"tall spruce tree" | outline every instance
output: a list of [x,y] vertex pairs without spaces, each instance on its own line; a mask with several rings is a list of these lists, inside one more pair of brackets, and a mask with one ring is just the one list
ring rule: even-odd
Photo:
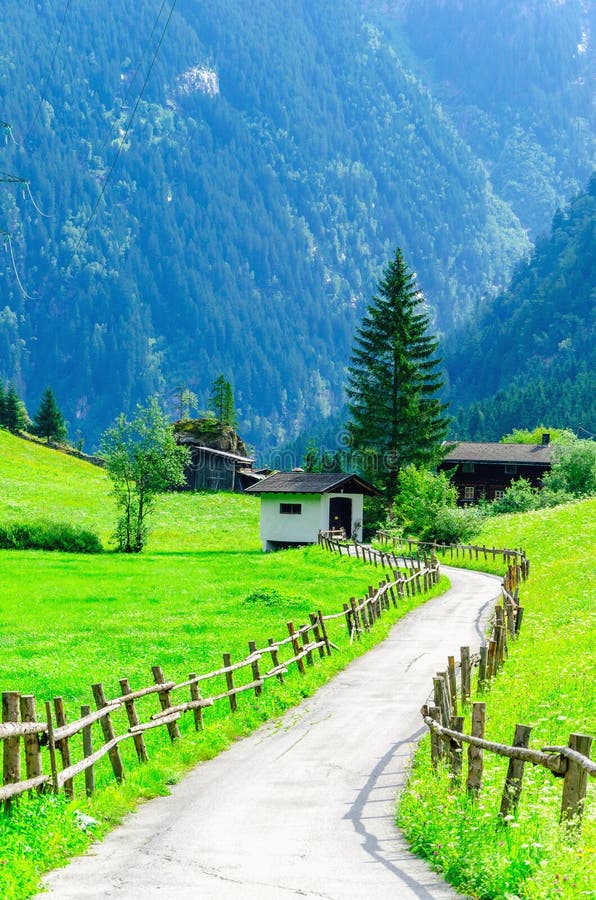
[[352,449],[362,471],[382,489],[390,506],[395,498],[400,470],[408,464],[429,465],[441,457],[441,443],[447,431],[449,420],[445,414],[446,406],[436,396],[444,382],[436,369],[440,361],[436,356],[439,341],[428,332],[429,316],[424,310],[424,299],[416,284],[415,276],[407,267],[400,249],[396,250],[395,257],[387,267],[357,332],[348,373],[347,396],[351,419],[348,425]]
[[67,438],[67,430],[63,416],[51,387],[47,386],[45,390],[38,411],[34,417],[34,431],[37,436],[46,438],[48,444],[52,440],[59,442],[64,442]]
[[19,398],[14,385],[10,384],[5,394],[4,405],[4,418],[6,427],[13,433],[17,433],[26,429],[29,419],[24,403]]

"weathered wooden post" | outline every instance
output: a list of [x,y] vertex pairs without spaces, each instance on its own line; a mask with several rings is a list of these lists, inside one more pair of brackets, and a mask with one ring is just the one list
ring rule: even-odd
[[[125,780],[124,769],[119,749],[116,744],[108,752],[116,782],[121,782]],[[116,739],[116,736],[109,712],[101,720],[101,726],[105,744],[107,744]],[[102,683],[97,683],[92,685],[92,690],[97,709],[102,709],[108,706]]]
[[478,690],[483,690],[486,681],[487,673],[488,647],[484,643],[479,649],[479,662],[478,685]]
[[448,677],[452,710],[454,716],[457,716],[457,696],[456,673],[455,660],[454,656],[448,656]]
[[[468,794],[475,797],[479,794],[482,782],[483,766],[483,750],[480,748],[471,744],[468,747],[468,769],[466,786]],[[484,740],[485,730],[486,703],[482,702],[475,702],[472,707],[471,728],[471,735]]]
[[[443,743],[439,734],[431,728],[430,732],[431,748],[431,759],[432,765],[435,770],[443,756]],[[441,724],[441,712],[438,706],[429,706],[429,717],[438,724]]]
[[[275,670],[280,666],[279,659],[278,647],[273,638],[270,637],[268,640],[268,645],[270,648],[270,652],[272,661],[272,665]],[[282,685],[284,680],[283,672],[280,671],[275,675]]]
[[[21,782],[21,765],[20,740],[18,736],[6,737],[3,742],[3,785]],[[2,693],[2,723],[18,723],[19,715],[19,693],[12,691]]]
[[234,682],[233,671],[230,671],[231,663],[231,655],[228,653],[223,653],[223,665],[226,670],[225,675],[227,690],[229,693],[229,698],[230,709],[232,713],[237,712],[237,696],[234,692]]
[[322,645],[318,647],[319,658],[325,658],[325,647],[323,646],[322,637],[319,625],[318,616],[314,613],[310,613],[309,616],[311,623],[313,627],[313,632],[314,638],[316,643]]
[[[191,702],[199,702],[202,698],[199,690],[198,683],[194,680],[197,676],[196,673],[189,673],[189,680],[191,683],[189,686],[190,690]],[[193,708],[193,713],[195,729],[197,731],[204,731],[203,712],[203,708],[199,705]]]
[[[134,735],[133,740],[139,762],[148,762],[148,757],[143,734],[139,733]],[[140,724],[136,710],[135,701],[132,699],[125,702],[125,707],[129,725],[131,728]],[[131,693],[130,684],[128,678],[124,677],[119,680],[122,695],[125,696]]]
[[[88,758],[93,754],[92,737],[92,726],[90,724],[83,727],[82,731],[83,747],[83,754],[84,758]],[[93,795],[95,788],[94,768],[91,764],[85,771],[85,781],[86,795],[89,797]],[[89,705],[81,705],[81,719],[90,715],[91,710]]]
[[46,720],[47,726],[48,744],[52,781],[52,789],[55,794],[59,792],[58,774],[56,756],[56,747],[54,737],[54,733],[51,704],[50,701],[45,701]]
[[331,647],[324,618],[322,611],[320,608],[317,612],[319,623],[321,630],[322,637],[325,643],[325,649],[328,656],[331,656]]
[[[300,653],[300,645],[295,633],[295,628],[293,622],[288,622],[287,626],[290,637],[291,635],[294,655],[298,657]],[[304,660],[300,657],[297,661],[297,666],[300,674],[304,675],[306,670],[305,669]],[[350,624],[348,616],[350,615],[349,610],[346,616],[349,634],[350,632]],[[344,608],[348,605],[344,604]]]
[[[259,661],[255,659],[251,664],[252,675],[254,682],[260,682],[260,676]],[[248,642],[249,651],[251,655],[256,653],[257,649],[256,641],[252,640]],[[262,695],[262,685],[259,683],[255,683],[254,692],[256,697]]]
[[354,628],[355,632],[357,638],[360,639],[361,635],[361,630],[360,617],[358,613],[356,601],[354,597],[351,597],[349,602],[352,614],[352,620],[354,624]]
[[[461,782],[462,764],[462,742],[459,738],[450,737],[449,752],[450,775],[452,779],[451,788],[453,790],[459,786]],[[464,716],[452,716],[450,722],[450,728],[454,731],[462,733],[464,726]]]
[[[69,768],[71,764],[71,757],[68,738],[62,738],[56,742],[56,745],[61,757],[63,770]],[[61,728],[67,725],[67,721],[62,697],[54,697],[54,709],[57,728]],[[64,790],[67,796],[72,799],[74,796],[74,784],[73,779],[67,779],[64,783]]]
[[460,648],[461,684],[461,696],[462,708],[470,699],[471,694],[470,675],[471,671],[470,662],[470,646],[464,646]]
[[[518,804],[521,793],[525,761],[511,758],[509,762],[500,809],[500,814],[503,818],[515,812]],[[513,747],[528,748],[530,736],[532,730],[529,726],[517,724],[515,730],[513,742]]]
[[[28,780],[39,776],[43,774],[42,763],[42,759],[38,732],[24,736],[26,774]],[[33,695],[20,695],[20,710],[22,722],[35,723],[37,722],[35,699]],[[37,789],[41,791],[42,785]]]
[[[566,821],[570,823],[581,823],[587,787],[588,772],[577,762],[568,758],[566,772],[564,780],[561,813],[561,822]],[[586,734],[571,733],[568,744],[569,748],[587,757],[590,756],[592,737]]]
[[[171,692],[170,688],[165,688],[158,693],[161,709],[164,711],[172,707],[171,696]],[[177,720],[167,724],[167,729],[172,742],[180,738],[181,736]],[[152,671],[154,678],[156,684],[166,684],[161,666],[152,666]]]

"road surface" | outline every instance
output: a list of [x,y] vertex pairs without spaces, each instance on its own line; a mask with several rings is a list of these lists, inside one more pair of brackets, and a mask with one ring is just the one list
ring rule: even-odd
[[436,671],[445,669],[448,655],[459,655],[460,645],[479,646],[491,605],[498,593],[498,581],[492,576],[450,568],[451,590],[407,615],[395,625],[386,640],[350,665],[305,702],[210,761],[199,765],[172,789],[171,795],[148,802],[85,856],[46,877],[47,894],[39,895],[52,900],[100,900],[282,900],[293,897],[333,900],[444,900],[460,896],[423,862],[410,854],[394,823],[396,796],[404,782],[414,744],[423,733],[419,709],[428,697]]

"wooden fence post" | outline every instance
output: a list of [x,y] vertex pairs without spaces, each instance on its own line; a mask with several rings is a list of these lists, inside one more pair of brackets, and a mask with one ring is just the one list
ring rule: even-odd
[[[139,762],[148,762],[148,757],[143,734],[139,733],[134,735],[133,740]],[[125,701],[125,707],[130,727],[136,726],[140,724],[134,700]],[[122,695],[126,695],[131,693],[129,681],[126,677],[119,679]]]
[[[439,734],[431,729],[431,759],[432,765],[435,770],[443,756],[443,743]],[[439,724],[441,723],[441,711],[438,706],[429,706],[429,716],[431,719]]]
[[[56,742],[56,746],[60,754],[62,762],[63,769],[69,768],[71,764],[71,757],[68,738],[63,738]],[[66,725],[67,721],[64,708],[63,697],[54,697],[54,707],[56,723],[57,727],[60,728]],[[74,796],[74,784],[73,779],[67,779],[64,783],[64,791],[71,800]]]
[[[158,692],[161,709],[165,711],[172,706],[170,690],[166,689]],[[167,729],[172,742],[180,738],[181,736],[177,720],[167,724]],[[157,665],[152,667],[152,671],[156,685],[165,683],[163,672],[161,667]]]
[[[255,682],[260,680],[259,660],[255,660],[251,665],[253,680]],[[254,640],[248,642],[249,651],[251,654],[255,653],[257,649],[257,645]],[[254,693],[255,691],[255,696],[260,696],[262,693],[262,684],[255,684]]]
[[[476,798],[481,790],[483,768],[483,753],[482,749],[471,744],[468,747],[468,769],[466,786],[468,794]],[[472,707],[471,728],[471,735],[483,739],[485,734],[485,726],[486,704],[483,702],[475,702]]]
[[[291,635],[294,655],[299,657],[300,651],[300,645],[295,633],[295,628],[293,622],[288,622],[287,626],[290,637]],[[304,675],[306,671],[303,658],[299,658],[296,663],[300,674]],[[348,633],[350,633],[350,627],[349,618],[350,614],[349,609],[346,618],[348,625]],[[344,604],[344,608],[348,605]]]
[[[524,760],[510,759],[501,802],[500,814],[503,818],[515,812],[518,804],[521,793],[524,768]],[[513,742],[513,746],[527,748],[529,744],[530,735],[532,730],[529,726],[517,724],[515,730]]]
[[[82,730],[83,750],[84,757],[87,758],[92,755],[93,751],[92,740],[92,725],[85,725]],[[93,795],[95,788],[94,767],[92,765],[85,769],[85,781],[86,795],[89,797]],[[81,717],[83,718],[91,714],[91,710],[89,705],[83,705],[81,708]]]
[[54,737],[54,732],[51,705],[50,701],[46,701],[45,706],[47,727],[48,743],[52,781],[52,788],[54,793],[57,794],[59,790],[58,781],[58,775],[56,759],[56,749]]
[[[273,638],[268,638],[268,646],[270,647],[270,651],[272,662],[273,669],[279,667],[279,657],[278,648]],[[283,672],[278,672],[276,676],[279,681],[283,684],[284,680]]]
[[[195,673],[189,673],[189,679],[192,683],[190,685],[190,691],[191,701],[200,701],[201,697],[197,682],[192,680],[197,677]],[[196,731],[204,731],[203,714],[202,707],[199,706],[193,709],[194,722]]]
[[460,648],[461,682],[461,696],[462,708],[470,699],[471,694],[470,677],[470,646],[464,646]]
[[[580,823],[586,794],[588,773],[579,764],[568,758],[568,764],[564,780],[561,813],[561,821]],[[592,736],[572,733],[569,738],[568,747],[589,758],[592,742]]]
[[485,643],[479,647],[479,661],[478,684],[478,690],[483,690],[485,685],[487,674],[487,667],[488,649]]
[[[226,671],[225,674],[226,683],[228,692],[234,690],[234,679],[232,671]],[[229,701],[231,712],[233,713],[237,711],[237,695],[232,693],[229,696]],[[231,655],[228,653],[223,653],[223,665],[225,669],[231,666]]]
[[457,717],[457,694],[456,675],[455,660],[454,656],[448,656],[448,675],[450,694],[453,715]]
[[[317,615],[314,613],[310,613],[309,616],[311,623],[313,627],[313,632],[314,638],[316,643],[322,644],[322,638],[321,632]],[[319,657],[324,659],[325,655],[325,647],[322,645],[318,648]]]
[[[111,762],[114,775],[117,782],[121,782],[125,780],[124,770],[118,745],[115,745],[108,753]],[[110,714],[108,714],[101,719],[102,733],[106,744],[111,741],[116,737]],[[92,690],[97,709],[101,709],[107,706],[107,702],[102,683],[97,683],[92,685]]]
[[346,624],[348,635],[351,642],[353,635],[352,617],[352,613],[347,603],[343,603],[343,608],[345,615]]
[[[39,737],[39,733],[33,733],[24,737],[26,771],[27,779],[29,779],[40,776],[43,772],[42,765],[42,760]],[[35,699],[33,695],[20,695],[20,710],[22,722],[37,722],[35,703]],[[37,790],[41,791],[42,785]]]
[[325,643],[325,649],[328,656],[331,656],[331,648],[323,615],[320,609],[317,612],[319,623],[321,629],[322,637]]
[[352,614],[352,620],[354,624],[355,632],[358,639],[360,639],[361,635],[361,625],[359,613],[358,613],[356,601],[354,597],[352,597],[349,602]]
[[515,624],[515,635],[519,634],[521,627],[523,618],[524,610],[523,606],[518,606],[516,611]]
[[[450,741],[449,761],[450,765],[450,774],[452,778],[451,789],[458,788],[461,782],[462,764],[462,741],[451,736]],[[464,726],[464,716],[452,716],[450,720],[450,728],[455,731],[462,733]]]
[[[21,782],[21,768],[20,737],[5,738],[3,742],[3,785]],[[17,723],[19,719],[19,692],[2,692],[2,723]],[[7,808],[11,804],[7,802]]]

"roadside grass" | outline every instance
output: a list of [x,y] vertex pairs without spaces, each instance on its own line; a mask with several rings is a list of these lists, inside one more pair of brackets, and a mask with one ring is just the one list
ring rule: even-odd
[[[148,549],[137,556],[108,553],[89,555],[34,551],[0,551],[0,690],[35,694],[40,716],[43,701],[62,695],[69,721],[79,716],[81,703],[93,705],[90,684],[103,681],[108,697],[120,694],[118,678],[128,677],[133,689],[152,684],[151,665],[161,665],[167,679],[184,680],[191,671],[204,672],[220,667],[224,650],[237,660],[247,655],[249,639],[263,647],[269,637],[287,636],[286,621],[304,624],[310,611],[337,612],[350,596],[360,596],[383,575],[358,561],[310,547],[266,555],[261,552],[258,532],[259,502],[254,496],[181,493],[160,496]],[[115,786],[107,758],[96,767],[98,793],[88,800],[79,776],[75,801],[48,795],[25,798],[0,818],[0,896],[5,900],[19,900],[37,892],[40,874],[60,864],[106,832],[143,799],[161,794],[196,762],[212,757],[237,739],[311,694],[355,657],[382,640],[394,622],[424,600],[447,589],[444,577],[428,596],[410,598],[387,612],[376,628],[350,647],[343,618],[330,623],[330,637],[341,649],[300,676],[295,668],[282,685],[268,681],[260,698],[249,692],[238,696],[239,711],[232,716],[224,701],[205,711],[205,731],[196,734],[190,715],[181,720],[182,739],[171,747],[165,728],[146,733],[150,762],[139,767],[132,746],[121,745],[127,782]],[[107,542],[114,514],[107,480],[103,471],[79,460],[15,438],[0,430],[0,523],[42,516],[95,529]],[[155,696],[138,702],[142,719],[156,710]],[[251,679],[250,670],[237,679],[240,684]],[[80,813],[90,816],[96,824],[86,824]],[[81,752],[72,739],[74,758]]]
[[[516,723],[532,725],[531,747],[566,745],[570,732],[596,733],[596,653],[596,615],[594,610],[596,499],[550,509],[487,520],[477,541],[503,547],[524,547],[531,561],[531,578],[520,590],[520,600],[525,609],[523,627],[519,639],[512,645],[504,668],[488,691],[472,699],[487,701],[486,738],[511,744]],[[463,790],[453,791],[447,773],[433,774],[431,766],[428,736],[416,753],[409,783],[399,803],[398,821],[414,851],[429,859],[459,891],[477,898],[536,899],[596,897],[596,798],[593,778],[589,780],[582,832],[559,825],[562,782],[540,767],[526,767],[519,811],[505,826],[497,816],[508,761],[485,752],[483,788],[478,803],[470,801]],[[466,560],[465,567],[485,568],[483,561]]]

